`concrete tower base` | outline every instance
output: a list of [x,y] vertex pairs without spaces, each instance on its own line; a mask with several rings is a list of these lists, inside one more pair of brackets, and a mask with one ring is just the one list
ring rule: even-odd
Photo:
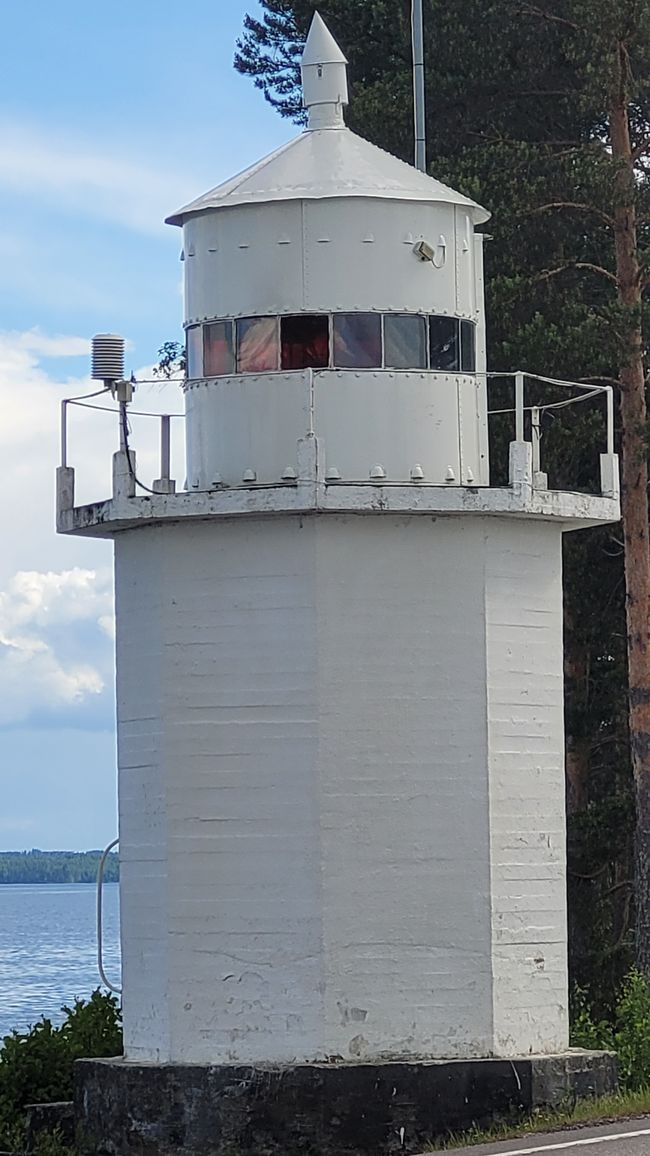
[[119,1060],[80,1061],[76,1066],[76,1110],[80,1151],[97,1156],[290,1156],[299,1153],[316,1153],[320,1156],[350,1156],[354,1153],[391,1154],[418,1153],[434,1138],[517,1111],[559,1104],[569,1098],[607,1093],[616,1086],[616,1060],[611,1053],[574,1050],[555,1056],[531,1056],[515,1060],[415,1061],[379,1064],[349,1063],[284,1066],[231,1066],[135,1064]]
[[167,523],[116,535],[117,663],[125,1056],[132,1062],[250,1065],[432,1059],[557,1054],[568,1046],[563,745],[561,522],[504,518],[395,516],[313,517]]

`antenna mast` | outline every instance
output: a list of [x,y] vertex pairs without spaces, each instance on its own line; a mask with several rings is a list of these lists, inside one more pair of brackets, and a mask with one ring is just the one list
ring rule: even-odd
[[415,128],[415,167],[421,171],[426,173],[426,144],[425,111],[424,58],[423,11],[423,0],[412,0],[412,41],[413,63],[414,116]]

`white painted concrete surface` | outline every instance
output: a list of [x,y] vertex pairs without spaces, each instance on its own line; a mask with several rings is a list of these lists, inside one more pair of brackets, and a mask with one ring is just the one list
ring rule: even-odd
[[312,1060],[326,1056],[473,1056],[562,1050],[567,1043],[564,947],[560,525],[469,517],[428,518],[387,515],[372,519],[340,516],[188,522],[139,529],[116,536],[119,763],[126,1055],[132,1059],[225,1062]]

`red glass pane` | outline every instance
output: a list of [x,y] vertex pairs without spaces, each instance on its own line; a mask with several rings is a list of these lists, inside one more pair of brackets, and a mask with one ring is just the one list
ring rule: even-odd
[[319,315],[300,315],[281,318],[281,365],[282,369],[297,370],[307,368],[326,368],[329,364],[329,320],[327,316]]
[[263,317],[261,318],[246,318],[237,321],[237,372],[242,373],[260,373],[278,370],[279,356],[277,325],[277,319],[273,317]]

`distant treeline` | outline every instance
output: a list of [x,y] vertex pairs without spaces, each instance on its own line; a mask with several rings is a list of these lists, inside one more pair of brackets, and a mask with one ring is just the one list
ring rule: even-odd
[[[30,851],[16,852],[0,852],[0,884],[32,883],[36,884],[87,883],[95,883],[98,866],[102,852],[98,850],[83,852],[57,851],[43,851],[34,849]],[[104,878],[105,882],[117,882],[119,877],[118,853],[111,853],[105,865]]]

